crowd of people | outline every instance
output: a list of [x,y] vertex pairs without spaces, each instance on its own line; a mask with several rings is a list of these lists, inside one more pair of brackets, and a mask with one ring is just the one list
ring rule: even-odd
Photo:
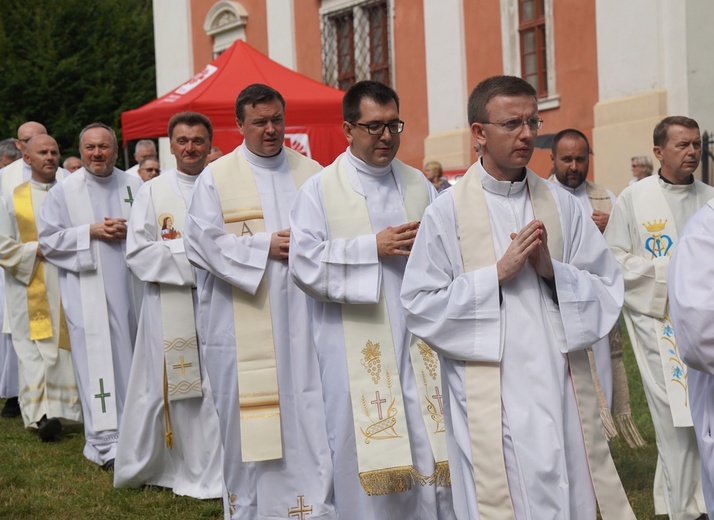
[[587,179],[592,151],[586,134],[572,127],[554,135],[551,178],[543,178],[528,168],[541,124],[535,89],[519,77],[497,76],[481,81],[471,93],[466,111],[478,159],[452,187],[438,162],[427,162],[423,173],[396,159],[403,129],[397,92],[376,81],[357,82],[342,99],[346,151],[325,167],[285,146],[285,100],[273,87],[256,83],[239,92],[234,111],[243,143],[225,155],[213,145],[210,119],[194,111],[174,114],[167,134],[177,167],[162,172],[153,141],[136,143],[133,169],[117,169],[118,143],[112,127],[92,122],[79,135],[79,156],[61,160],[58,145],[39,122],[21,124],[15,139],[0,141],[0,243],[5,323],[0,339],[0,397],[8,398],[1,415],[21,418],[45,442],[61,440],[64,425],[84,423],[84,457],[112,473],[115,487],[161,486],[198,499],[222,497],[226,519],[495,519],[626,520],[635,518],[610,454],[608,441],[620,434],[633,449],[645,444],[631,416],[622,352],[621,312],[631,340],[655,427],[659,456],[653,491],[655,512],[680,520],[714,517],[714,475],[708,394],[714,372],[709,346],[714,342],[708,254],[714,246],[714,189],[693,179],[702,154],[698,124],[685,116],[665,117],[653,131],[653,151],[662,168],[654,175],[647,155],[632,158],[633,183],[619,196]]

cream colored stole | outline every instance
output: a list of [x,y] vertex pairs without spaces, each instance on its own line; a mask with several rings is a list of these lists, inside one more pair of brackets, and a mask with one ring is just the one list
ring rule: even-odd
[[[465,389],[473,468],[479,516],[483,520],[515,520],[506,472],[503,445],[500,363],[484,362],[466,362]],[[590,474],[603,520],[635,520],[609,451],[605,433],[602,427],[594,394],[589,362],[585,349],[568,354],[569,369],[577,401]],[[463,178],[452,189],[460,237],[460,243],[465,272],[473,271],[496,263],[490,218],[477,164],[472,165]],[[549,249],[553,260],[562,261],[564,254],[564,244],[561,223],[556,203],[547,186],[536,174],[528,169],[527,180],[534,214],[547,228]],[[544,304],[547,296],[540,292]]]
[[[185,399],[202,397],[201,378],[192,291],[192,287],[166,284],[159,284],[167,397],[169,402]],[[172,220],[172,227],[178,232],[177,239],[182,236],[186,212],[186,205],[183,197],[175,192],[169,177],[174,174],[168,173],[158,177],[149,184],[157,222],[157,234],[155,238],[157,242],[165,239],[161,231],[168,218]]]
[[[368,495],[380,495],[410,490],[414,477],[423,483],[436,477],[421,477],[413,467],[409,438],[394,344],[388,311],[382,287],[379,302],[373,305],[341,304],[344,341],[347,361],[360,481]],[[345,160],[343,155],[321,173],[323,197],[331,239],[350,239],[360,236],[374,234],[365,197],[351,187],[346,173],[340,163]],[[404,201],[406,221],[419,221],[429,201],[428,192],[422,178],[398,160],[393,160],[392,167],[394,174],[400,179],[405,191]]]
[[[650,260],[662,257],[670,257],[678,239],[678,232],[674,218],[659,185],[659,175],[654,175],[638,182],[638,189],[632,192],[633,210],[640,240],[641,255]],[[652,323],[657,339],[666,389],[674,426],[679,427],[693,426],[689,405],[688,392],[687,368],[680,357],[674,332],[669,315],[669,303],[663,318],[652,318]],[[698,207],[704,204],[702,191],[695,185]]]
[[[116,393],[107,302],[103,278],[103,268],[98,249],[95,250],[97,269],[92,271],[83,271],[79,273],[81,300],[89,376],[90,406],[94,431],[117,430]],[[92,174],[81,168],[61,183],[72,227],[92,224],[101,220],[94,215],[85,177]],[[113,173],[117,184],[117,192],[122,210],[122,217],[128,219],[133,199],[131,195],[130,177],[115,169]],[[97,247],[92,241],[89,247]]]
[[[58,347],[70,351],[70,344],[66,322],[63,310],[60,301],[58,322],[53,329],[49,300],[48,300],[44,269],[46,260],[42,259],[37,264],[35,271],[26,289],[27,299],[30,340],[34,341],[48,339],[56,337]],[[36,223],[32,197],[33,186],[31,181],[27,181],[16,187],[13,191],[13,205],[20,241],[26,243],[38,241]],[[52,185],[47,185],[34,187],[38,190],[49,190]]]
[[[282,457],[281,433],[278,382],[267,279],[265,274],[254,296],[233,286],[232,290],[239,396],[242,461],[249,462],[278,459]],[[213,162],[210,166],[219,196],[226,231],[239,237],[266,231],[261,202],[251,168],[244,156],[240,152],[240,148],[236,148],[233,152]],[[296,188],[320,169],[318,164],[287,148],[283,147]]]

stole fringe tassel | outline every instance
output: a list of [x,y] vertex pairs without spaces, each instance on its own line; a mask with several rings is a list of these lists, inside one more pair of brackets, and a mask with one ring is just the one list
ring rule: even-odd
[[163,390],[164,410],[165,432],[165,443],[168,449],[172,449],[173,445],[173,437],[169,403],[168,394],[168,381],[166,371],[166,366],[164,362]]
[[422,485],[435,485],[439,487],[451,487],[450,469],[447,461],[436,462],[434,473],[428,476],[421,475],[416,469],[411,466],[407,466],[377,470],[365,472],[359,474],[360,480],[362,486],[369,496],[381,495],[401,492],[410,490],[415,483]]
[[361,485],[369,496],[382,495],[407,491],[411,489],[415,479],[414,470],[412,466],[404,466],[400,467],[388,468],[359,473]]
[[623,414],[616,417],[616,419],[619,429],[627,443],[632,448],[641,448],[645,446],[646,442],[641,436],[630,414]]

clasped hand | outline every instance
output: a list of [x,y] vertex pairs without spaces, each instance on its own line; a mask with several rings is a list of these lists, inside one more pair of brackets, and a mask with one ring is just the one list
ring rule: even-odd
[[510,237],[512,241],[502,258],[497,263],[498,280],[500,285],[518,274],[528,260],[534,268],[538,275],[548,281],[552,281],[554,277],[552,262],[547,243],[547,232],[543,223],[538,220],[534,220],[529,223],[518,233],[511,233]]
[[126,234],[127,230],[126,223],[126,219],[122,218],[113,218],[105,217],[103,222],[96,223],[90,225],[90,238],[108,241],[121,241],[126,239]]

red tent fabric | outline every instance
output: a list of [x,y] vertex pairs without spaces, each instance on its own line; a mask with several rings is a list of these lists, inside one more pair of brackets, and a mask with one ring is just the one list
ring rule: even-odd
[[202,71],[180,86],[169,93],[137,109],[122,113],[121,117],[124,145],[129,141],[145,138],[167,137],[168,120],[175,114],[182,111],[193,111],[201,113],[209,117],[214,127],[213,144],[219,146],[225,154],[242,142],[242,136],[236,127],[234,106],[237,95],[245,87],[254,83],[264,83],[278,90],[286,100],[286,145],[298,150],[326,166],[348,147],[342,131],[341,103],[343,92],[313,80],[289,69],[271,60],[242,41],[238,40]]

